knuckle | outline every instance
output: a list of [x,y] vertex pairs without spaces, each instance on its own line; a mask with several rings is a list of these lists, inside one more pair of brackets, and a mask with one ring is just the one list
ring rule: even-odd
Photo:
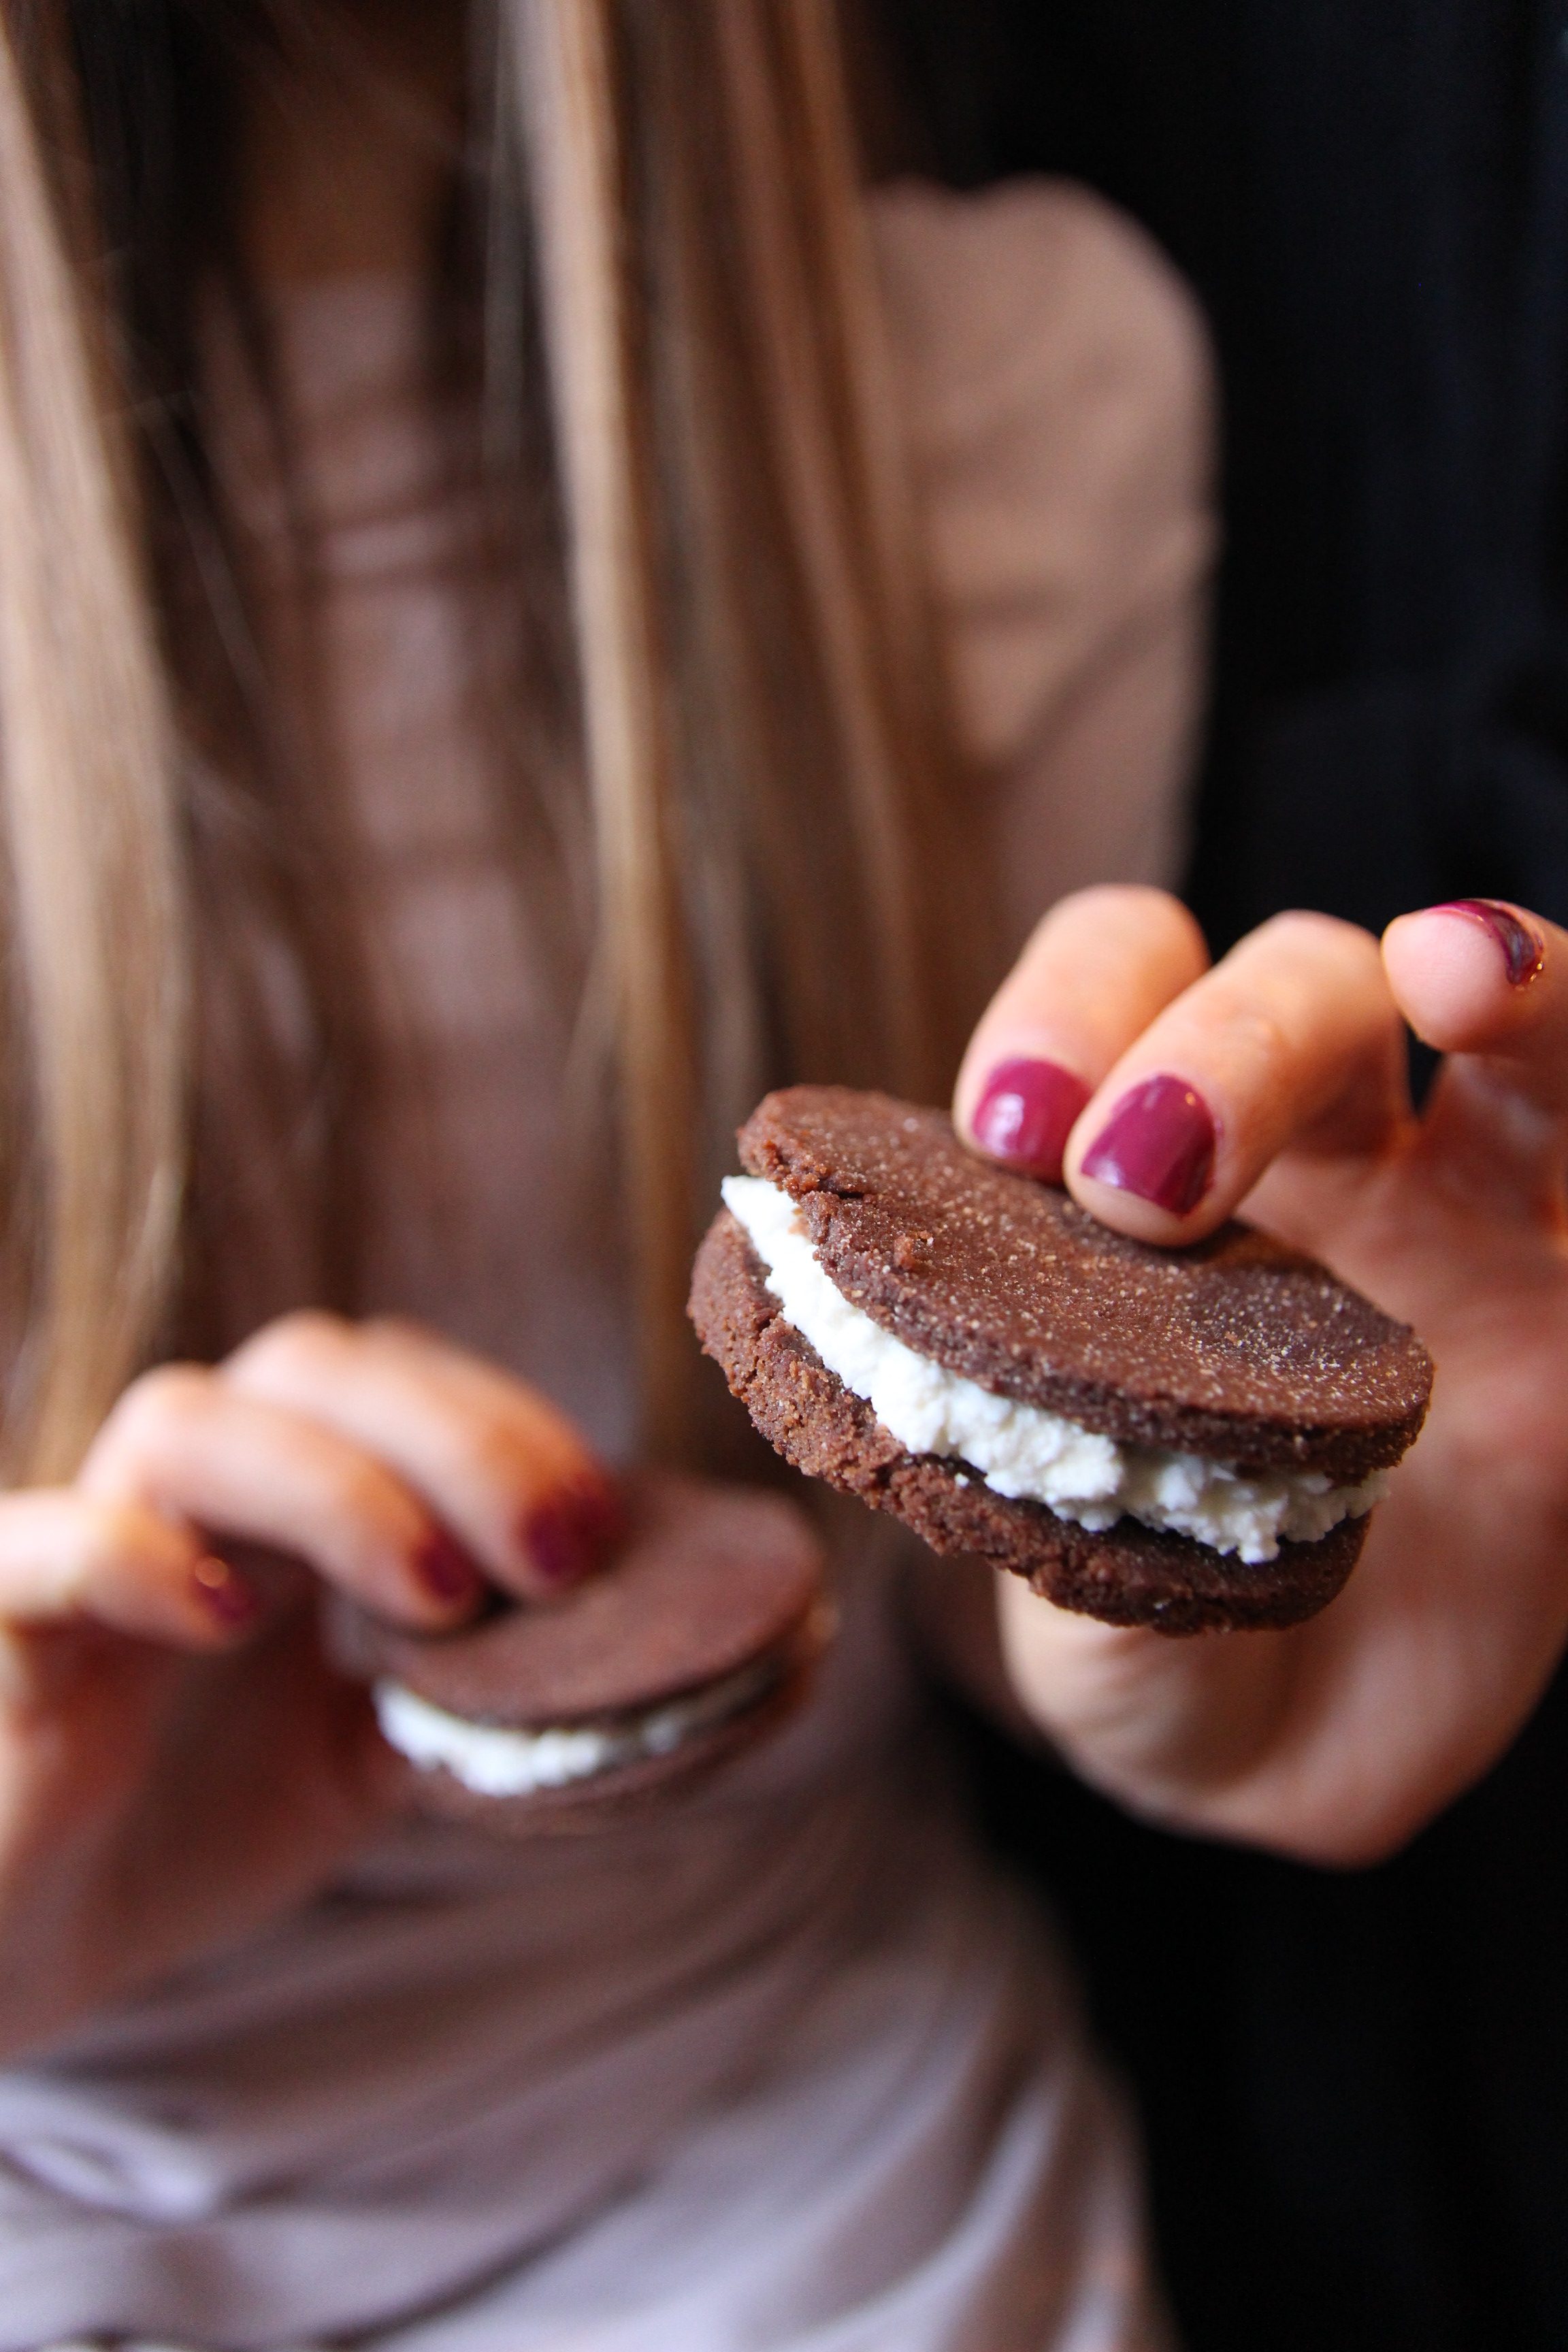
[[200,1365],[171,1362],[141,1374],[121,1396],[106,1422],[103,1434],[105,1441],[132,1450],[152,1446],[206,1412],[211,1398],[214,1376]]
[[1138,910],[1147,903],[1151,912],[1163,894],[1138,886],[1120,883],[1092,884],[1068,894],[1045,914],[1041,928],[1055,917],[1073,921],[1081,917],[1098,919],[1111,912]]
[[1190,1038],[1212,1050],[1216,1046],[1247,1068],[1272,1066],[1293,1054],[1293,1029],[1268,991],[1252,986],[1245,971],[1221,970],[1212,976],[1200,1000],[1194,999],[1190,1016]]
[[1202,967],[1207,963],[1207,948],[1201,927],[1189,908],[1174,893],[1150,884],[1116,886],[1116,899],[1151,945],[1183,952]]
[[230,1362],[242,1372],[288,1380],[337,1362],[353,1341],[353,1326],[344,1318],[323,1309],[301,1308],[278,1318],[244,1343]]
[[1228,1022],[1235,1045],[1239,1049],[1249,1067],[1275,1073],[1292,1065],[1298,1057],[1297,1041],[1272,1011],[1250,1002],[1235,1007]]
[[[1062,898],[1041,919],[1030,946],[1045,953],[1073,940],[1107,934],[1143,954],[1163,960],[1174,957],[1183,965],[1201,969],[1206,959],[1202,935],[1193,916],[1174,895],[1150,884],[1103,883],[1089,886]],[[1026,962],[1033,960],[1026,950]]]
[[1071,894],[1061,903],[1066,907],[1098,916],[1111,908],[1152,918],[1173,917],[1186,920],[1184,909],[1172,893],[1155,885],[1123,882],[1108,882],[1089,885]]
[[1378,944],[1373,933],[1348,920],[1314,909],[1288,909],[1269,918],[1252,937],[1261,944],[1320,961],[1329,956],[1342,961],[1371,965],[1380,961]]

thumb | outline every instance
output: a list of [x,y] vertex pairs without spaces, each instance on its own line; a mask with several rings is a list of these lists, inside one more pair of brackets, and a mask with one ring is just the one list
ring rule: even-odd
[[1468,898],[1397,919],[1384,934],[1383,954],[1394,998],[1416,1034],[1446,1055],[1424,1118],[1421,1145],[1480,1208],[1561,1220],[1568,1158],[1568,934],[1531,914],[1504,902]]

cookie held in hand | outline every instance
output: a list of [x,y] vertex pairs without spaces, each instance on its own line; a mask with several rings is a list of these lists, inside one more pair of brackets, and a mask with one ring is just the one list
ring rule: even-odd
[[980,1555],[1017,1572],[1058,1606],[1173,1633],[1288,1625],[1332,1599],[1353,1567],[1386,1474],[1420,1431],[1433,1371],[1419,1339],[1315,1262],[1234,1221],[1192,1249],[1163,1251],[1112,1233],[1060,1191],[981,1160],[960,1144],[945,1114],[844,1088],[798,1087],[767,1097],[740,1133],[742,1166],[697,1258],[689,1308],[698,1332],[763,1433],[795,1466],[902,1518],[935,1549]]
[[605,1568],[555,1602],[508,1607],[450,1633],[420,1637],[356,1612],[338,1622],[334,1645],[343,1664],[371,1681],[383,1735],[420,1769],[416,1793],[424,1809],[519,1832],[589,1825],[711,1768],[776,1725],[802,1697],[831,1629],[820,1546],[800,1508],[779,1496],[647,1472],[626,1482],[627,1538]]

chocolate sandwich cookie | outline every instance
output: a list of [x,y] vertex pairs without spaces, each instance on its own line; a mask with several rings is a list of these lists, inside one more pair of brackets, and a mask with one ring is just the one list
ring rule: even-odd
[[799,1087],[767,1097],[739,1136],[744,1178],[732,1179],[696,1263],[689,1309],[700,1337],[768,1440],[798,1468],[901,1517],[935,1549],[979,1554],[1017,1572],[1058,1606],[1173,1633],[1291,1624],[1331,1600],[1352,1568],[1386,1474],[1417,1435],[1428,1402],[1433,1367],[1417,1338],[1315,1262],[1236,1222],[1188,1250],[1162,1251],[1109,1231],[1061,1191],[982,1160],[962,1147],[945,1114],[837,1087]]
[[579,1826],[705,1769],[773,1727],[798,1702],[832,1628],[820,1548],[799,1507],[777,1496],[649,1472],[627,1482],[627,1539],[608,1566],[557,1602],[512,1606],[448,1634],[418,1637],[357,1612],[337,1629],[335,1646],[342,1662],[371,1681],[383,1735],[419,1769],[418,1798],[426,1809],[520,1831]]

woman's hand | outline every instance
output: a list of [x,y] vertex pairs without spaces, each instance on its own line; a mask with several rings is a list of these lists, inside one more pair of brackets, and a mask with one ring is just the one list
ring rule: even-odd
[[[1005,1576],[999,1593],[1003,1650],[1019,1699],[1084,1774],[1148,1814],[1336,1864],[1387,1854],[1499,1757],[1533,1706],[1568,1633],[1568,936],[1517,910],[1478,900],[1399,919],[1382,941],[1330,918],[1290,914],[1262,927],[1211,971],[1196,927],[1175,901],[1150,890],[1109,887],[1064,900],[1045,920],[975,1033],[957,1090],[959,1125],[993,1155],[1067,1184],[1109,1226],[1159,1244],[1197,1240],[1236,1209],[1321,1259],[1422,1334],[1438,1368],[1428,1423],[1377,1512],[1352,1581],[1327,1612],[1291,1632],[1168,1639],[1061,1613]],[[1419,1122],[1406,1096],[1402,1017],[1447,1057]]]
[[380,1740],[365,1692],[332,1671],[320,1646],[317,1594],[329,1586],[402,1625],[437,1630],[460,1622],[489,1584],[542,1598],[588,1571],[615,1522],[611,1485],[569,1423],[538,1393],[412,1326],[300,1314],[269,1326],[216,1370],[179,1364],[148,1373],[127,1391],[94,1443],[74,1486],[0,1497],[0,2053],[39,2039],[106,1998],[238,1935],[316,1886],[399,1798],[404,1769]]

